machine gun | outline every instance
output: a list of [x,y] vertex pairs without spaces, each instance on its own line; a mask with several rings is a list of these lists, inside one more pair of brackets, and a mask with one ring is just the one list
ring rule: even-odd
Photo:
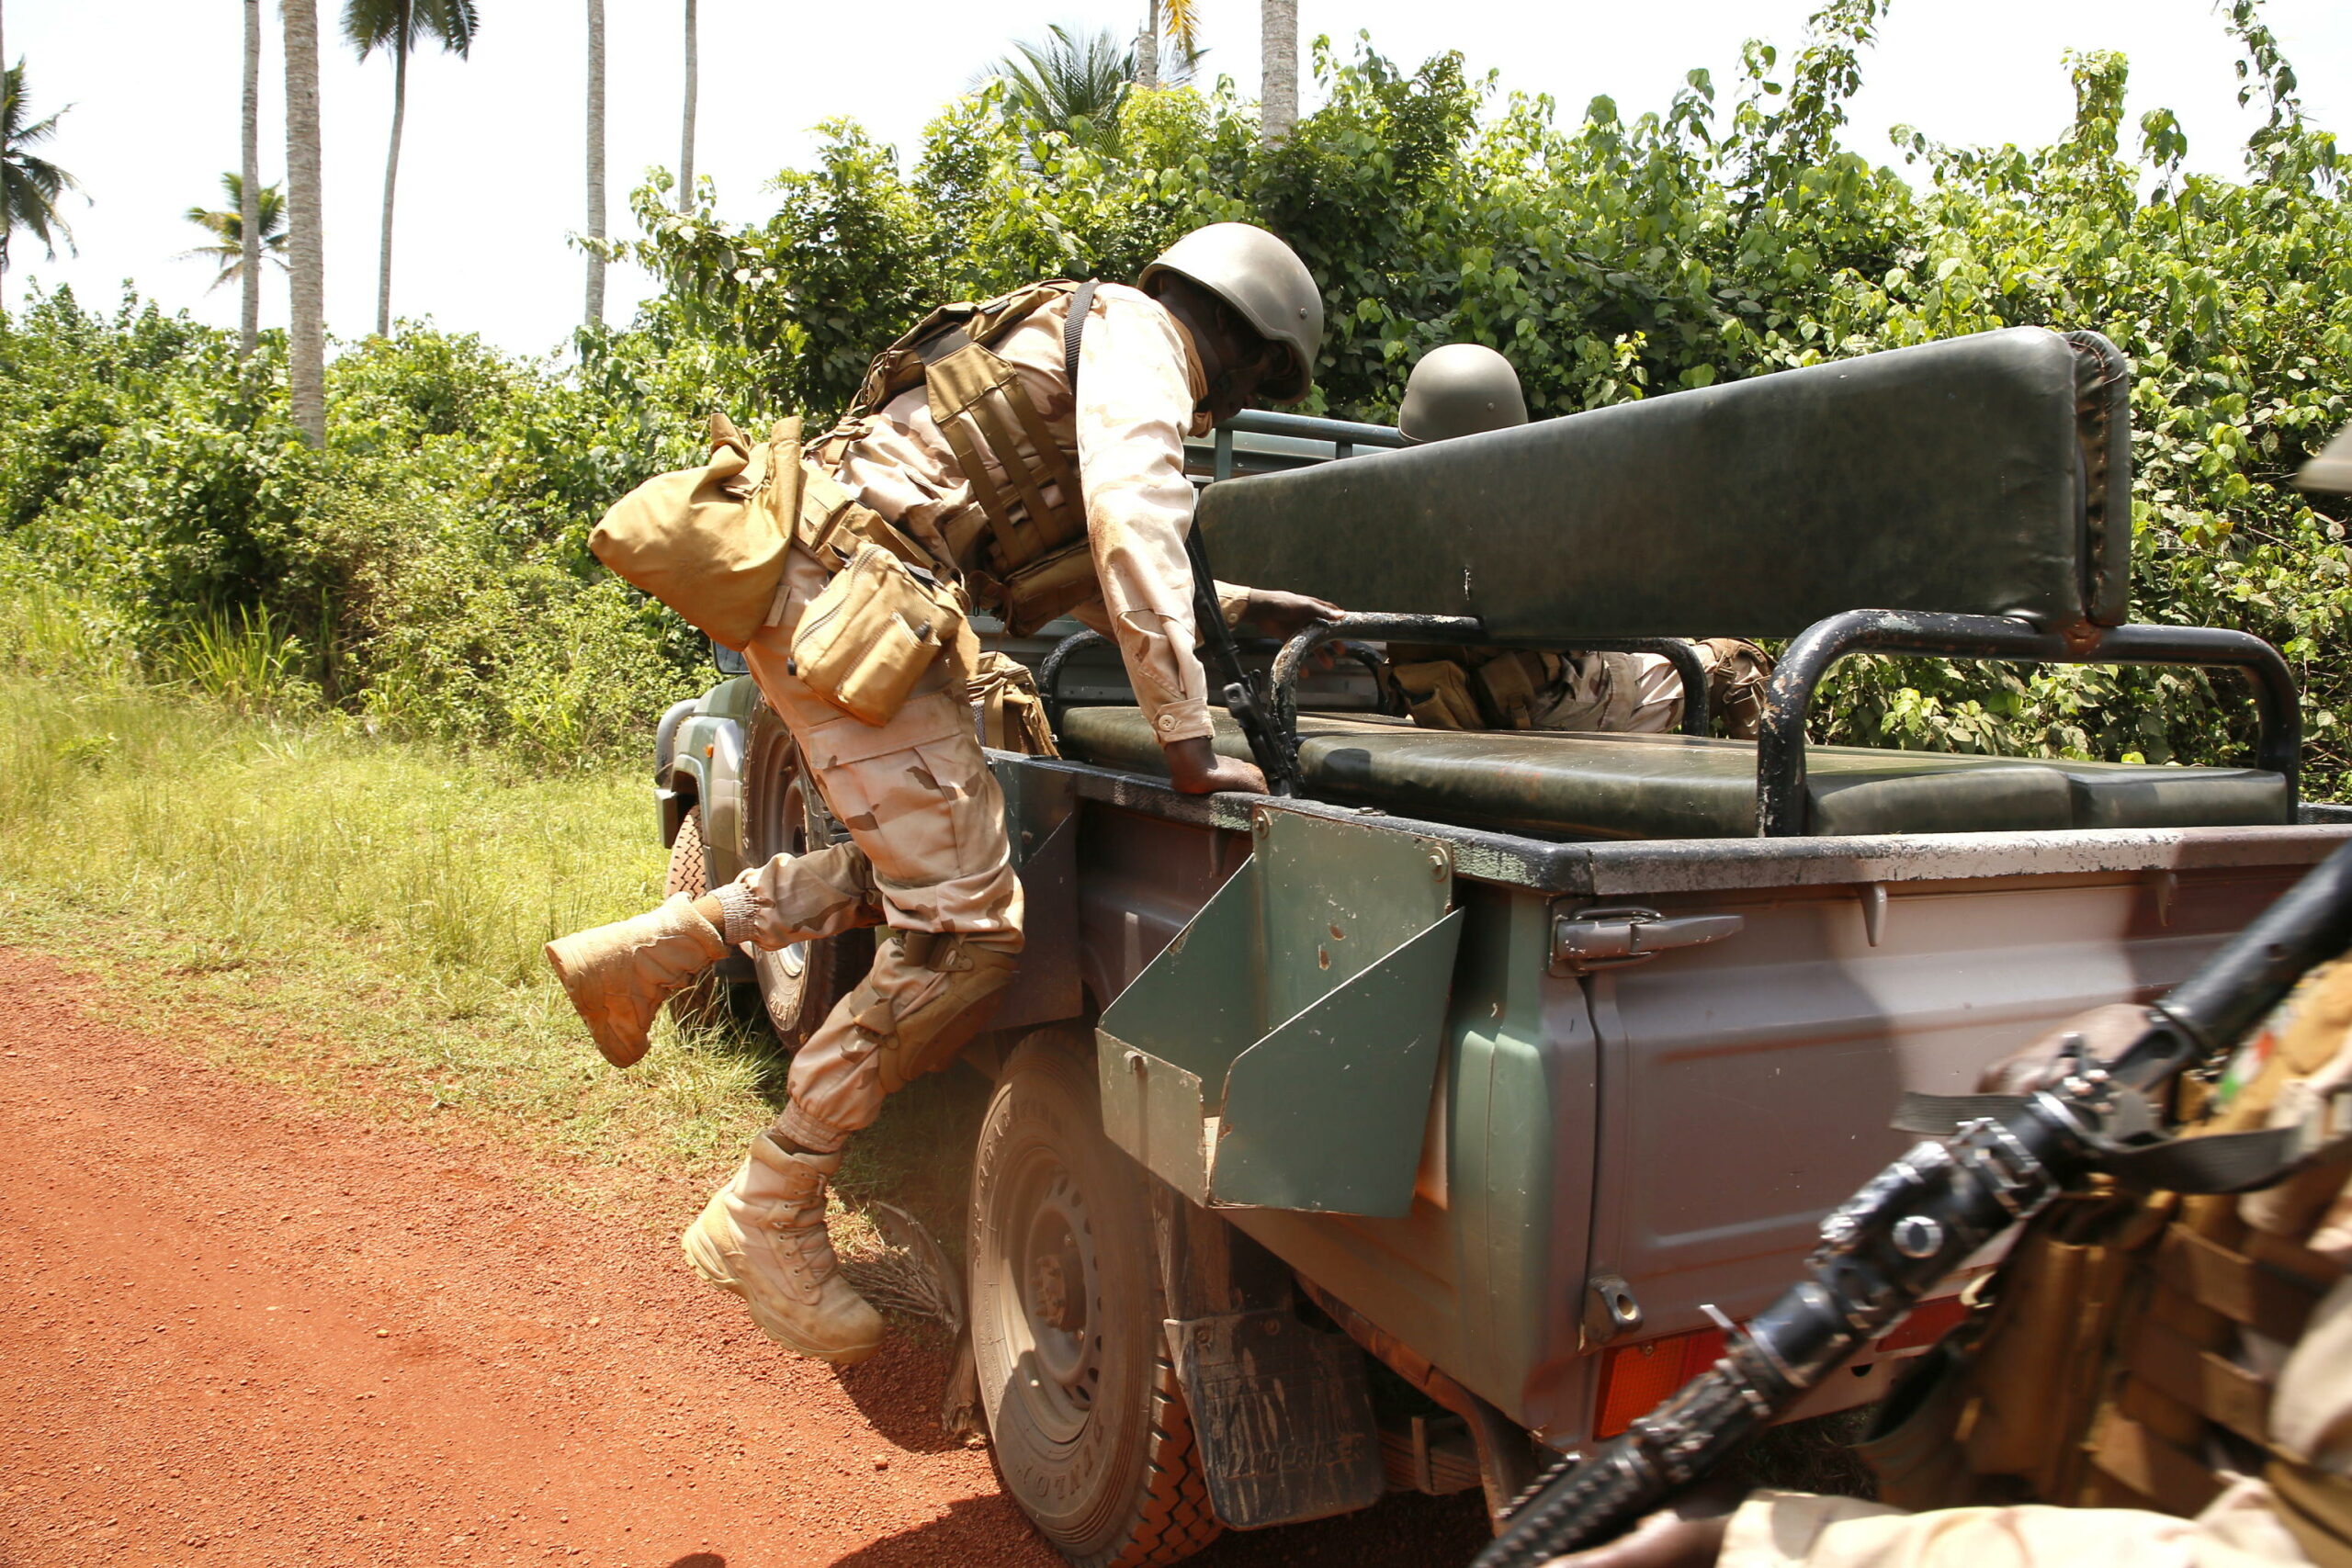
[[1197,525],[1187,534],[1187,549],[1193,575],[1195,613],[1199,634],[1215,662],[1223,704],[1239,726],[1272,794],[1279,796],[1295,795],[1300,783],[1299,762],[1285,729],[1276,722],[1262,684],[1241,663],[1238,647],[1217,603],[1214,579]]
[[2352,944],[2352,843],[2332,854],[2147,1013],[2143,1032],[2111,1062],[2089,1060],[2075,1039],[2062,1052],[2063,1081],[2025,1096],[1906,1097],[1904,1122],[1958,1123],[1951,1135],[1917,1144],[1821,1222],[1821,1244],[1807,1260],[1807,1277],[1733,1336],[1724,1357],[1663,1405],[1584,1460],[1564,1461],[1532,1486],[1474,1568],[1525,1568],[1611,1540],[1712,1471],[1748,1438],[1792,1407],[1985,1243],[2029,1218],[2075,1181],[2104,1168],[2132,1183],[2183,1191],[2235,1192],[2266,1185],[2341,1150],[2301,1127],[2180,1140],[2165,1135],[2154,1108],[2162,1090],[2184,1071],[2215,1067],[2307,970]]

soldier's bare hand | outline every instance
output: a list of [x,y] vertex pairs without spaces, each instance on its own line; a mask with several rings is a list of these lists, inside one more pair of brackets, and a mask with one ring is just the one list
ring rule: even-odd
[[1693,1518],[1671,1510],[1652,1514],[1626,1534],[1602,1547],[1553,1560],[1545,1568],[1706,1568],[1717,1561],[1729,1521],[1728,1514]]
[[1337,621],[1343,613],[1339,606],[1315,597],[1271,590],[1252,590],[1243,618],[1254,624],[1264,635],[1285,639],[1311,625]]
[[1172,784],[1180,793],[1193,794],[1226,792],[1265,794],[1269,791],[1263,773],[1251,763],[1217,754],[1209,737],[1198,737],[1169,744],[1163,748]]
[[2102,1006],[2075,1015],[2026,1047],[1988,1066],[1979,1077],[1978,1091],[1985,1093],[2028,1094],[2055,1083],[2054,1066],[2064,1040],[2071,1034],[2080,1034],[2089,1056],[2101,1062],[2114,1058],[2146,1029],[2147,1009],[2120,1003]]

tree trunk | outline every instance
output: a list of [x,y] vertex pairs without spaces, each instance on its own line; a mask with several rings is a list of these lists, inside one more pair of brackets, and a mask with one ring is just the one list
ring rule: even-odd
[[1287,138],[1295,125],[1298,110],[1298,23],[1296,0],[1261,0],[1261,134],[1266,144],[1272,145]]
[[322,203],[316,0],[282,0],[288,139],[288,224],[291,267],[289,350],[289,390],[293,420],[313,447],[324,446]]
[[[586,235],[598,242],[605,238],[605,55],[604,0],[587,0],[588,73],[586,118]],[[591,330],[602,325],[605,318],[605,264],[601,256],[591,251],[587,259],[584,323]]]
[[695,183],[694,156],[698,82],[697,0],[684,0],[684,91],[678,198],[678,209],[683,213],[691,213],[695,207]]
[[393,41],[394,98],[384,187],[381,225],[379,301],[376,330],[378,337],[390,336],[395,191],[404,118],[406,74],[409,58],[407,17],[401,16],[400,33]]
[[[0,220],[0,328],[5,328],[6,316],[5,280],[8,264],[8,249],[9,227],[4,220]],[[0,26],[0,90],[5,90],[5,79],[7,68],[7,62],[5,47],[5,28]],[[0,13],[6,8],[0,6]]]
[[1136,45],[1136,85],[1140,87],[1156,88],[1159,85],[1159,63],[1161,15],[1159,0],[1148,0],[1146,23]]
[[242,184],[240,211],[242,247],[242,300],[240,359],[251,357],[257,344],[263,264],[260,227],[259,123],[261,25],[260,0],[244,0],[244,62],[242,135]]

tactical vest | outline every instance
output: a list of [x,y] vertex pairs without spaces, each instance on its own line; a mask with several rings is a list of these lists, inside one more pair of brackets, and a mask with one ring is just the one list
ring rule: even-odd
[[[993,348],[1035,311],[1066,296],[1071,300],[1064,338],[1066,369],[1075,392],[1080,334],[1097,284],[1053,280],[977,304],[959,302],[936,309],[874,360],[847,413],[818,447],[819,458],[830,467],[867,433],[886,404],[917,385],[924,386],[932,417],[954,453],[981,515],[978,527],[926,542],[943,568],[965,577],[976,599],[999,605],[1013,635],[1024,635],[1097,593],[1096,579],[1087,542],[1084,499],[1075,468],[1046,425],[1014,367]],[[1001,488],[989,473],[989,457],[1005,478]]]
[[[2233,1474],[2262,1477],[2272,1488],[2280,1519],[2322,1568],[2352,1568],[2352,1483],[2278,1447],[2270,1434],[2271,1379],[2233,1354],[2248,1331],[2285,1351],[2301,1338],[2314,1308],[2346,1271],[2305,1245],[2330,1194],[2343,1189],[2352,1170],[2336,1159],[2244,1201],[2298,1220],[2258,1229],[2243,1218],[2239,1197],[2126,1192],[2101,1177],[2089,1191],[2063,1198],[2035,1220],[1990,1283],[1998,1294],[1888,1396],[1872,1436],[1858,1448],[1880,1473],[1882,1500],[1912,1509],[2037,1502],[2196,1515],[2219,1495]],[[2291,1023],[2274,1018],[2232,1069],[2245,1082],[2225,1109],[2183,1135],[2257,1130],[2289,1080],[2318,1071],[2341,1047],[2352,1021],[2352,963],[2341,961],[2311,976],[2290,1001]]]

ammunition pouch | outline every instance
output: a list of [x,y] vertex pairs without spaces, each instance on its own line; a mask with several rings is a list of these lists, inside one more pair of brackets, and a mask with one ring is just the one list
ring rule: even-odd
[[1001,580],[997,592],[1009,634],[1026,637],[1069,610],[1101,593],[1088,540],[1080,537]]
[[959,645],[966,637],[963,612],[952,590],[881,545],[866,541],[802,613],[791,638],[790,670],[821,700],[870,726],[887,725],[946,649]]
[[1031,671],[1016,660],[996,650],[981,653],[967,684],[967,694],[974,707],[983,746],[1034,756],[1060,756]]
[[1394,665],[1390,673],[1411,717],[1421,728],[1460,730],[1483,729],[1485,721],[1471,693],[1464,668],[1449,659]]

